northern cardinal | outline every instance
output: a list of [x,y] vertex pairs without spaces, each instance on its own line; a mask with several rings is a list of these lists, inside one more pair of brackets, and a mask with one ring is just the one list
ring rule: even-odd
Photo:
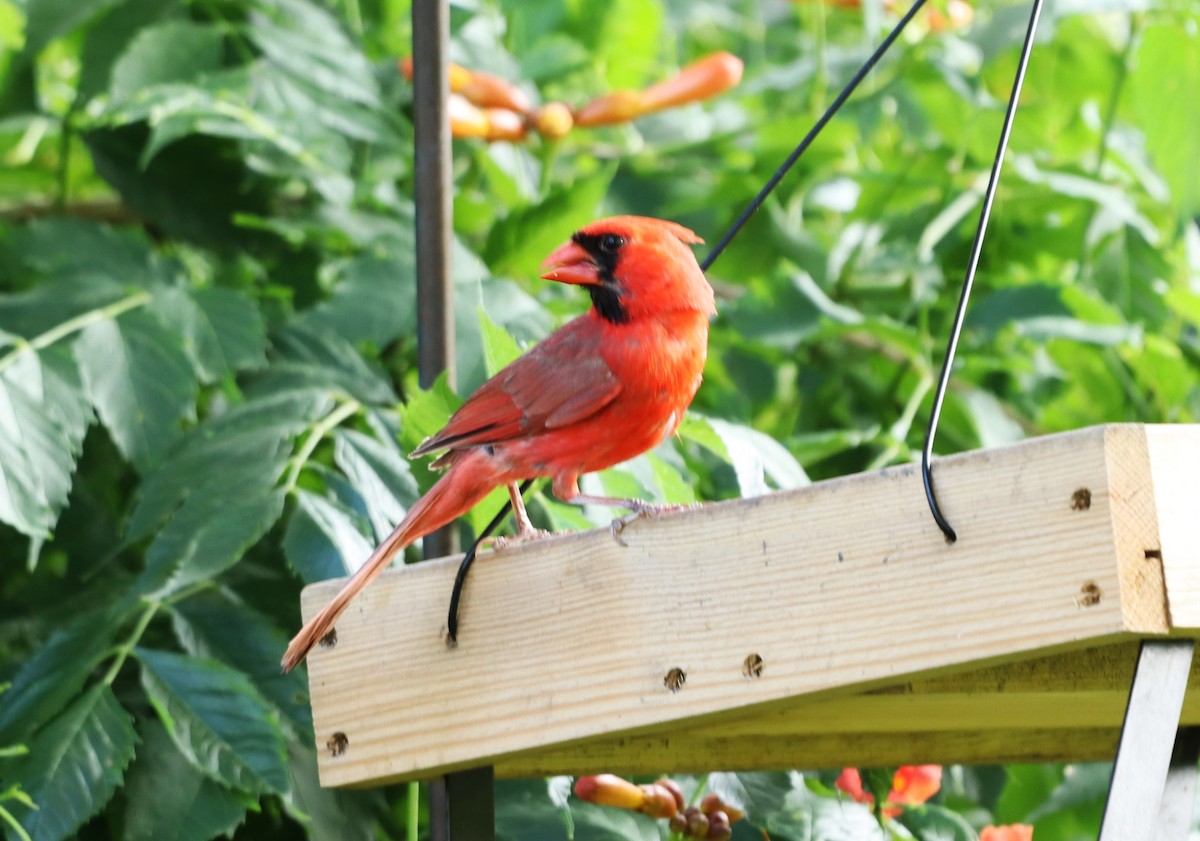
[[624,215],[600,220],[580,229],[542,263],[543,278],[586,287],[593,307],[557,330],[482,385],[452,416],[443,430],[422,442],[409,457],[441,452],[431,467],[448,469],[338,593],[292,640],[281,663],[289,671],[326,635],[353,598],[383,570],[395,553],[465,513],[496,487],[508,485],[521,534],[533,532],[516,484],[533,477],[552,476],[554,494],[566,503],[603,505],[631,510],[636,515],[657,509],[641,500],[586,496],[578,488],[578,476],[610,467],[649,450],[674,433],[699,386],[706,357],[709,321],[715,314],[714,293],[686,243],[702,242],[693,232],[673,222]]

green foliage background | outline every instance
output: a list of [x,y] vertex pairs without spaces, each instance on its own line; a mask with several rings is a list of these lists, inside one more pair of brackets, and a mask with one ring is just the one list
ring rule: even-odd
[[[394,62],[410,50],[409,6],[400,0],[0,0],[0,587],[0,780],[0,817],[8,838],[398,838],[425,828],[409,790],[320,791],[304,679],[277,671],[303,583],[341,574],[364,557],[431,480],[404,452],[446,417],[457,397],[415,387],[411,95]],[[706,379],[680,440],[594,480],[610,492],[676,501],[737,496],[914,459],[1017,55],[1026,4],[988,0],[969,29],[904,38],[709,275],[720,296]],[[1057,1],[1045,13],[938,442],[944,453],[1108,421],[1195,422],[1200,411],[1200,11],[1182,0]],[[641,86],[712,50],[729,49],[747,61],[743,85],[720,99],[546,144],[454,144],[458,368],[462,393],[584,304],[575,292],[532,280],[539,259],[579,224],[608,212],[673,217],[714,242],[874,45],[891,16],[877,0],[856,11],[782,2],[465,0],[452,6],[454,59],[520,82],[535,98],[579,103],[615,87]],[[1107,767],[949,768],[937,802],[887,827],[895,837],[968,838],[986,822],[1035,821],[1039,841],[1095,837]],[[828,772],[709,776],[750,809],[735,838],[805,839],[883,837],[863,808],[831,798]],[[650,820],[573,803],[562,779],[501,785],[499,825],[503,838],[659,838]],[[538,494],[531,510],[549,528],[587,528],[585,515]],[[462,525],[468,532],[499,507],[495,498]]]

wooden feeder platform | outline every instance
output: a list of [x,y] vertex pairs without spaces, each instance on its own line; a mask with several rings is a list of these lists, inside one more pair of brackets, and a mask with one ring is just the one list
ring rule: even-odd
[[[624,774],[916,763],[985,763],[1113,758],[1144,639],[1193,638],[1200,629],[1200,426],[1115,425],[1095,427],[940,459],[933,465],[938,499],[960,538],[949,544],[930,517],[916,466],[901,466],[634,522],[616,542],[607,529],[558,536],[482,554],[466,588],[457,648],[444,643],[446,608],[459,558],[446,558],[388,572],[355,601],[338,623],[336,645],[312,651],[308,666],[322,785],[369,786],[488,766],[500,777],[616,772]],[[1200,724],[1199,685],[1189,642],[1167,645],[1178,691],[1147,685],[1156,704],[1177,694],[1183,711],[1153,713],[1170,727]],[[341,585],[331,580],[305,589],[302,613],[311,617]]]

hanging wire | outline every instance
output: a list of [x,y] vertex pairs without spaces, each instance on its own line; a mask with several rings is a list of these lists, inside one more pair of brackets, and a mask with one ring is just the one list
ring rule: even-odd
[[1021,54],[983,202],[978,224],[931,410],[922,453],[921,471],[925,493],[933,518],[949,542],[955,542],[958,536],[942,513],[934,491],[930,465],[934,440],[967,307],[998,182],[999,175],[1007,147],[1040,16],[1043,0],[1034,0]]
[[[700,264],[702,270],[707,271],[812,143],[825,126],[841,108],[861,82],[887,51],[927,0],[916,0],[910,8],[846,85],[793,151],[744,210]],[[456,645],[459,604],[466,577],[482,542],[498,528],[512,508],[511,501],[506,501],[497,514],[481,532],[462,559],[453,587],[447,624],[447,645]],[[522,496],[530,484],[530,480],[520,486]]]
[[707,271],[760,206],[842,106],[865,77],[891,46],[927,0],[917,0],[898,22],[889,34],[849,81],[829,107],[727,231],[700,264],[702,270]]

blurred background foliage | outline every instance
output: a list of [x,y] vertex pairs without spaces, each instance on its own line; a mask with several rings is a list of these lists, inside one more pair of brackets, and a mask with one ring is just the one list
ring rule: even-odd
[[[277,671],[303,584],[353,569],[431,480],[404,453],[445,419],[458,398],[448,389],[419,390],[415,370],[411,93],[395,62],[410,52],[410,8],[404,0],[0,0],[0,666],[0,823],[9,839],[402,838],[426,831],[413,790],[320,791],[304,677]],[[679,439],[591,481],[611,493],[677,501],[748,495],[915,458],[1028,13],[1026,3],[983,0],[962,25],[934,27],[926,17],[900,42],[709,274],[720,296],[705,381]],[[1195,422],[1200,411],[1200,12],[1186,0],[1056,0],[1044,15],[938,440],[939,452],[1000,445],[1028,436],[1112,421]],[[579,104],[613,89],[644,86],[717,49],[745,59],[743,84],[718,99],[551,141],[454,143],[459,393],[584,306],[577,291],[534,280],[538,261],[579,224],[608,212],[676,218],[714,243],[894,21],[891,3],[690,0],[462,0],[451,5],[454,61],[518,83],[533,100]],[[711,776],[749,808],[734,838],[971,838],[986,822],[1034,822],[1038,841],[1094,837],[1108,775],[1105,765],[948,768],[938,797],[880,830],[862,806],[833,798],[829,771]],[[659,824],[573,801],[561,779],[501,785],[499,825],[504,838],[659,838]],[[609,515],[563,507],[537,491],[530,512],[547,528],[583,528]],[[467,535],[501,505],[497,496],[461,525]]]

